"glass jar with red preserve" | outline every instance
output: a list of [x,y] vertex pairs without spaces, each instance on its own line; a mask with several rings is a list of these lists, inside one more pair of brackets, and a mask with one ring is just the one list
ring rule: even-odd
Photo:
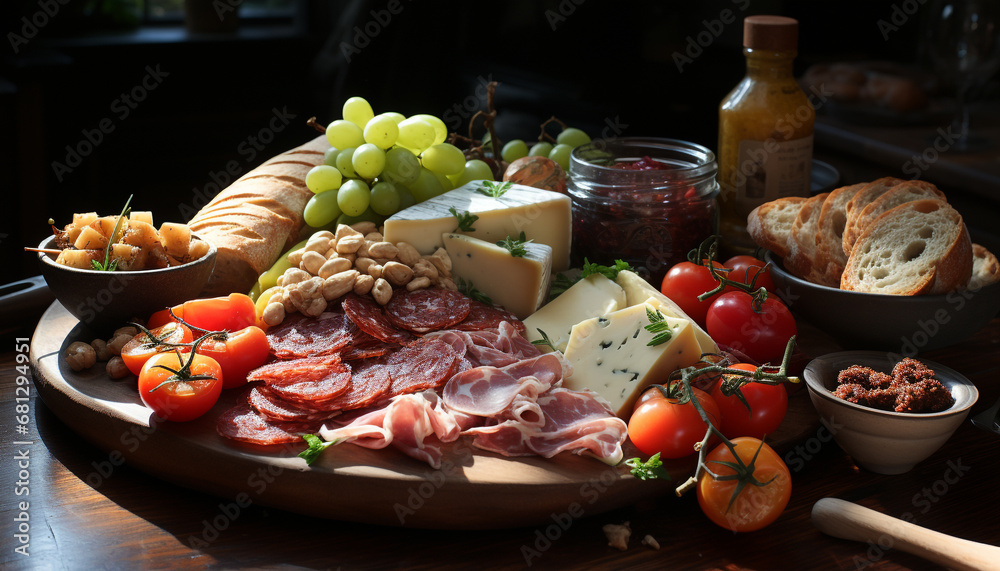
[[610,266],[617,258],[627,261],[645,278],[658,287],[663,277],[673,264],[686,260],[688,253],[716,231],[718,185],[716,181],[717,165],[714,153],[703,146],[679,140],[656,138],[622,138],[613,140],[598,140],[573,150],[570,160],[568,190],[573,202],[573,265],[581,266],[585,258],[594,263]]

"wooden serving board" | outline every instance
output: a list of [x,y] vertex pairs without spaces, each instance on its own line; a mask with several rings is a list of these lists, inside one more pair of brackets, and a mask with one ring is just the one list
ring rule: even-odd
[[[446,445],[442,469],[436,470],[393,449],[372,450],[349,444],[328,448],[311,467],[297,456],[305,444],[264,447],[243,444],[220,437],[215,428],[216,418],[234,404],[241,390],[224,391],[219,403],[205,416],[189,423],[164,422],[154,417],[138,397],[136,377],[111,381],[100,366],[74,373],[61,356],[72,341],[91,341],[94,336],[56,301],[42,316],[32,339],[30,355],[36,387],[45,404],[71,429],[107,452],[110,465],[127,463],[150,474],[185,487],[232,499],[246,506],[248,502],[312,516],[385,525],[440,529],[493,529],[551,523],[553,517],[593,515],[671,492],[678,484],[694,473],[695,456],[667,463],[672,481],[641,481],[630,475],[624,464],[612,468],[592,458],[565,453],[551,459],[536,457],[509,458],[473,448],[465,439]],[[784,423],[769,442],[779,451],[814,435],[820,424],[804,389],[792,394]],[[630,442],[626,442],[625,458],[640,455]]]

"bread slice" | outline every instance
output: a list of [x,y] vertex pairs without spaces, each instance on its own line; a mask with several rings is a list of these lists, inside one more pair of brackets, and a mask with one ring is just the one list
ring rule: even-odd
[[845,207],[846,222],[843,237],[842,248],[846,256],[850,256],[852,247],[857,238],[853,229],[854,224],[864,207],[895,186],[906,181],[893,177],[884,177],[869,183],[856,193]]
[[902,204],[884,213],[872,223],[858,239],[847,262],[841,281],[841,289],[863,292],[900,295],[938,294],[953,291],[968,284],[972,274],[973,258],[970,238],[960,214],[945,202],[937,199],[923,199]]
[[821,193],[809,198],[803,203],[795,220],[792,225],[789,243],[789,256],[783,261],[786,269],[804,279],[817,283],[825,272],[825,268],[820,268],[816,256],[816,241],[820,216],[823,205],[830,193]]
[[977,290],[1000,280],[1000,263],[994,254],[982,245],[972,243],[973,259],[973,267],[972,276],[968,284],[967,288],[971,290]]
[[836,288],[840,286],[840,280],[847,258],[842,246],[842,237],[846,222],[846,204],[868,183],[858,183],[833,190],[824,202],[820,213],[816,239],[816,245],[815,264],[823,270],[821,274],[817,271],[818,278],[816,283]]
[[753,240],[759,246],[768,250],[782,258],[787,258],[790,252],[789,245],[792,226],[806,198],[797,196],[781,198],[759,205],[748,216],[747,230]]
[[845,250],[851,247],[868,225],[883,213],[905,202],[927,198],[934,198],[946,201],[944,193],[931,183],[918,180],[908,180],[891,187],[865,206],[855,218],[852,225],[846,229],[842,241]]

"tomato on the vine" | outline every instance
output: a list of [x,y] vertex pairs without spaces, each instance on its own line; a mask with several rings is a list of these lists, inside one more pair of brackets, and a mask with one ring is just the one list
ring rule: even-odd
[[[133,374],[138,375],[146,361],[156,354],[175,349],[164,344],[179,344],[192,342],[193,337],[189,328],[177,322],[169,322],[148,331],[156,338],[152,339],[144,332],[138,333],[122,347],[120,355],[125,365]],[[182,352],[186,352],[190,350],[183,347]]]
[[789,339],[798,333],[794,318],[786,306],[775,295],[769,294],[760,307],[760,312],[755,311],[753,296],[739,290],[718,295],[708,310],[706,317],[706,331],[718,344],[728,346],[744,353],[752,360],[762,363],[776,363],[781,361]]
[[227,389],[234,388],[244,385],[247,381],[247,374],[252,370],[263,365],[267,361],[269,353],[269,343],[265,334],[259,327],[249,326],[235,332],[227,333],[224,339],[209,337],[198,347],[198,353],[212,358],[219,363],[223,373],[223,381],[222,388]]
[[[750,408],[744,405],[735,394],[727,396],[723,392],[723,383],[725,378],[735,378],[735,375],[727,375],[712,387],[711,395],[718,406],[721,414],[721,425],[719,429],[728,438],[748,436],[760,439],[772,433],[780,426],[787,411],[788,399],[787,392],[783,386],[753,382],[743,385],[740,389]],[[757,368],[753,365],[745,363],[730,364],[730,368],[754,372]]]
[[[677,398],[667,398],[655,388],[646,391],[637,402],[628,424],[629,437],[637,448],[646,455],[652,455],[659,452],[662,458],[680,458],[695,453],[694,445],[704,439],[708,427],[691,401],[680,405]],[[717,405],[709,394],[699,389],[692,387],[693,394],[714,425],[719,426],[720,413]]]
[[[767,526],[779,517],[787,505],[791,494],[791,478],[789,469],[782,459],[770,446],[755,438],[737,438],[732,440],[737,456],[723,442],[705,457],[705,466],[719,477],[738,475],[741,469],[746,472],[740,479],[718,480],[706,471],[702,473],[698,482],[697,497],[702,510],[717,525],[736,532],[754,531]],[[740,465],[746,468],[734,469],[731,465]]]
[[[719,282],[713,277],[708,267],[689,262],[681,262],[674,265],[663,278],[661,285],[661,292],[676,303],[693,321],[704,327],[708,310],[717,295],[703,301],[697,299],[700,295],[713,290],[718,287]],[[717,262],[712,262],[715,268],[724,269],[723,265]]]
[[141,399],[159,418],[179,422],[190,421],[203,415],[215,405],[220,395],[223,383],[223,375],[220,365],[212,358],[196,353],[165,352],[154,355],[143,366],[139,374],[138,389]]
[[749,285],[752,283],[756,288],[763,287],[768,291],[775,291],[776,286],[771,276],[770,269],[764,270],[766,263],[752,256],[746,255],[737,255],[725,261],[723,265],[731,270],[728,274],[727,278],[733,281]]

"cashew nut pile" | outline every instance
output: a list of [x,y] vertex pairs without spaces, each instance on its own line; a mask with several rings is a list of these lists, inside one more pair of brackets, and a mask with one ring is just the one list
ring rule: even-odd
[[385,241],[373,222],[361,222],[350,226],[338,225],[336,232],[320,231],[312,235],[305,247],[288,254],[292,266],[277,279],[278,290],[272,295],[262,314],[263,321],[271,326],[280,324],[288,313],[299,312],[308,316],[316,316],[326,310],[328,303],[352,291],[360,295],[369,295],[382,306],[391,300],[394,288],[404,287],[409,291],[436,286],[454,290],[458,289],[451,277],[452,260],[442,247],[430,255],[422,256],[411,244],[404,242],[392,243]]

